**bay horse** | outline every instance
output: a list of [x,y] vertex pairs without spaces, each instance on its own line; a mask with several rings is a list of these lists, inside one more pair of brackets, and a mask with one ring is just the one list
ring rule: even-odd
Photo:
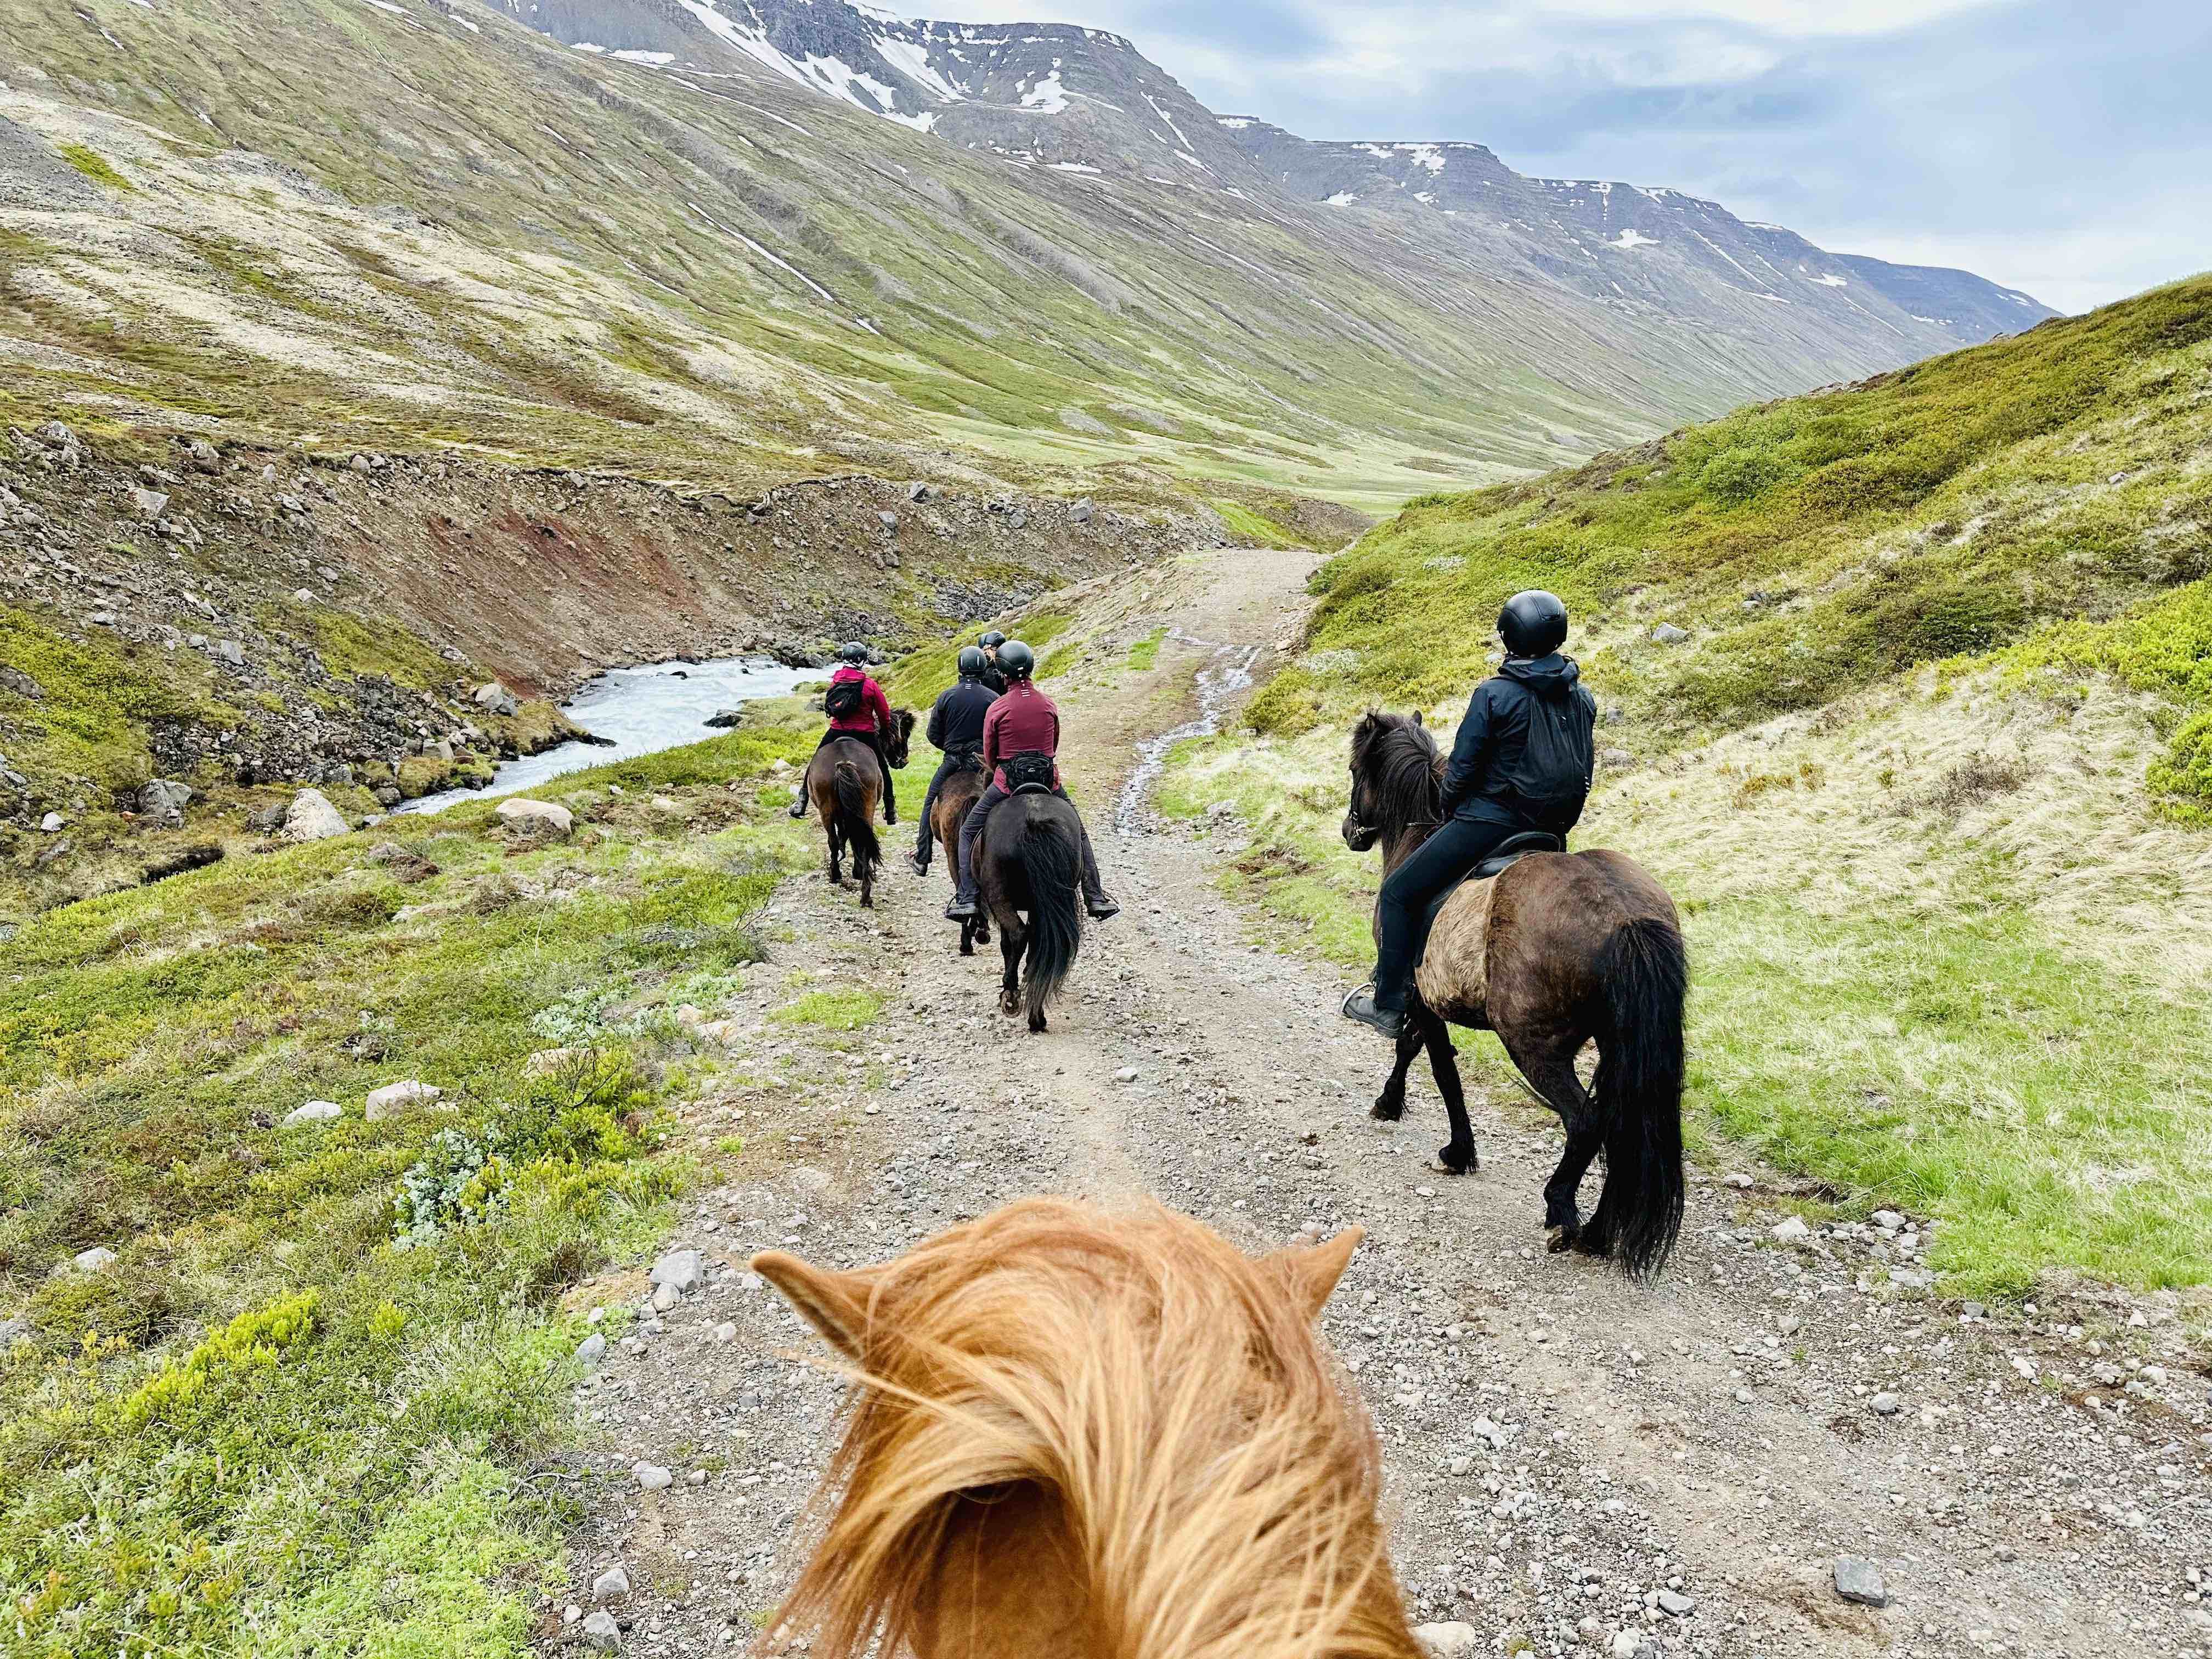
[[[805,769],[804,788],[823,826],[828,842],[828,878],[834,884],[843,885],[842,857],[850,848],[854,873],[860,885],[862,907],[872,908],[874,876],[881,863],[881,851],[872,820],[885,783],[875,750],[865,741],[837,737],[818,747]],[[915,716],[910,709],[896,709],[885,747],[893,770],[905,769]]]
[[[943,781],[931,822],[932,835],[945,853],[948,872],[957,887],[959,877],[958,863],[960,829],[966,817],[984,791],[990,777],[977,755]],[[972,957],[975,945],[991,943],[990,915],[987,908],[979,908],[975,915],[962,921],[959,954]]]
[[1371,1423],[1312,1327],[1360,1240],[1360,1229],[1250,1259],[1202,1224],[1158,1207],[1120,1217],[1073,1200],[1036,1199],[955,1227],[885,1266],[837,1272],[772,1251],[750,1262],[839,1353],[854,1382],[844,1435],[814,1500],[822,1534],[807,1566],[754,1650],[763,1654],[809,1640],[813,1659],[895,1654],[939,1659],[1419,1659],[1376,1511],[1382,1464]]
[[[1461,1174],[1478,1166],[1449,1024],[1493,1030],[1532,1091],[1560,1115],[1566,1133],[1563,1157],[1544,1188],[1547,1248],[1613,1257],[1638,1278],[1656,1273],[1675,1242],[1684,1204],[1680,1120],[1687,961],[1674,903],[1652,876],[1619,852],[1528,853],[1492,879],[1462,884],[1437,913],[1420,960],[1393,1071],[1370,1115],[1391,1121],[1402,1115],[1407,1073],[1425,1047],[1449,1120],[1451,1139],[1437,1155],[1444,1170]],[[1351,749],[1352,796],[1341,835],[1354,853],[1382,842],[1385,874],[1397,868],[1442,822],[1442,755],[1421,720],[1370,711],[1355,726]],[[1607,1168],[1596,1207],[1585,1223],[1576,1205],[1581,1181],[1601,1147]],[[1584,1042],[1595,1040],[1600,1054],[1592,1086],[1585,1091],[1575,1067]]]
[[1080,947],[1084,912],[1077,899],[1081,877],[1082,824],[1072,803],[1047,791],[1013,793],[994,807],[975,843],[976,883],[982,906],[998,922],[1004,968],[1000,1007],[1009,1016],[1026,1011],[1031,1033],[1047,1030],[1046,1007],[1062,988]]

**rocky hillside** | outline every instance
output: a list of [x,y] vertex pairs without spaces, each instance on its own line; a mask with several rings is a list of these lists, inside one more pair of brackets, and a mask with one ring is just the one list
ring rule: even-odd
[[896,24],[833,3],[745,12],[659,0],[552,0],[516,18],[473,0],[90,1],[80,9],[0,0],[0,343],[10,419],[158,421],[207,435],[390,453],[458,446],[520,463],[623,470],[732,489],[851,469],[955,483],[974,466],[1023,487],[1103,495],[1132,461],[1206,483],[1259,482],[1379,507],[1431,487],[1562,463],[1703,413],[1921,357],[1985,325],[1964,306],[1900,307],[1875,278],[1784,237],[1762,268],[1749,251],[1766,234],[1649,199],[1594,224],[1537,185],[1486,217],[1445,199],[1480,153],[1452,151],[1438,191],[1337,173],[1327,147],[1293,179],[1119,39],[1091,30]]
[[1053,584],[1224,538],[1218,517],[1000,493],[979,497],[859,474],[790,482],[744,498],[574,471],[517,471],[475,458],[326,454],[190,441],[93,440],[58,422],[10,433],[0,456],[0,917],[204,859],[248,825],[273,830],[301,785],[317,785],[353,820],[435,789],[483,780],[495,761],[574,734],[551,701],[606,666],[676,657],[759,653],[815,663],[826,640],[861,635],[892,647],[955,618],[990,615]]

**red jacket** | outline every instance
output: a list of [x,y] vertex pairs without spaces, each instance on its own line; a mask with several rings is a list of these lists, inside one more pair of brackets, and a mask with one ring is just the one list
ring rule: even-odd
[[892,726],[891,711],[884,693],[865,671],[850,664],[839,668],[830,678],[832,682],[858,681],[863,687],[861,708],[851,715],[830,720],[831,729],[864,733],[879,732],[887,735]]
[[[1003,762],[1015,754],[1033,750],[1055,756],[1061,727],[1056,705],[1030,680],[1012,681],[1006,691],[993,703],[986,715],[983,729],[983,758],[994,770],[994,784],[1003,792],[1009,790]],[[1060,781],[1056,766],[1054,781],[1057,787]]]

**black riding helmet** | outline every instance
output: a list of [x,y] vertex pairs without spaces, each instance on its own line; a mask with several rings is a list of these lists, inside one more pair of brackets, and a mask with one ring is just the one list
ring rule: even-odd
[[1035,653],[1030,646],[1021,641],[1008,641],[999,648],[998,665],[1010,680],[1027,678],[1033,673],[1036,663]]
[[963,678],[980,678],[988,666],[988,659],[982,650],[976,647],[967,647],[960,651],[957,658],[957,673]]
[[1003,632],[989,631],[981,635],[978,641],[979,647],[987,650],[1002,646],[1006,643],[1007,637]]
[[842,661],[856,665],[864,665],[868,659],[868,649],[862,641],[850,641],[841,647],[837,654]]
[[1568,635],[1568,614],[1563,603],[1555,594],[1541,590],[1527,590],[1513,595],[1501,609],[1496,627],[1509,655],[1527,659],[1540,658],[1558,651]]

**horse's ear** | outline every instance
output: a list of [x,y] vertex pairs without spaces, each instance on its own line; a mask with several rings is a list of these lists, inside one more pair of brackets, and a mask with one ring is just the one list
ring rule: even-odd
[[1413,710],[1412,717],[1413,723],[1415,727],[1422,727],[1425,724],[1424,715],[1422,711],[1418,708]]
[[857,1359],[861,1356],[871,1287],[871,1274],[821,1268],[782,1251],[757,1254],[750,1262],[750,1268],[769,1282],[825,1340],[848,1358]]
[[1309,1246],[1294,1244],[1270,1254],[1264,1261],[1279,1265],[1289,1277],[1294,1291],[1310,1318],[1317,1318],[1348,1266],[1353,1252],[1364,1237],[1364,1230],[1355,1224],[1325,1243]]

